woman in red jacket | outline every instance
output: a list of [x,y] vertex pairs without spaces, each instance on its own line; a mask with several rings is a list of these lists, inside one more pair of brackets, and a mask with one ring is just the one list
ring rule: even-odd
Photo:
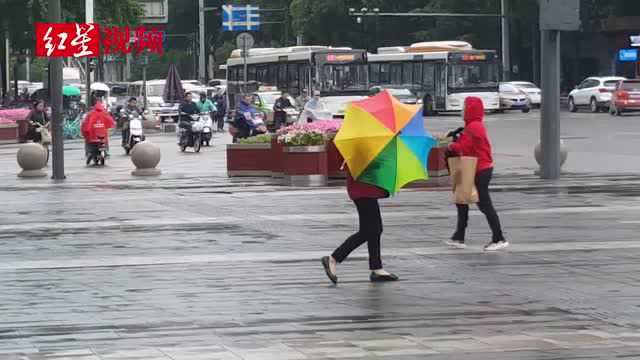
[[[485,251],[494,251],[506,248],[510,244],[504,239],[499,218],[493,206],[489,191],[489,185],[493,172],[493,165],[492,150],[488,135],[483,123],[484,111],[482,100],[477,97],[467,97],[465,101],[464,113],[465,129],[457,141],[449,145],[449,149],[460,156],[477,157],[477,169],[475,181],[479,197],[478,208],[486,217],[492,232],[492,241],[484,247]],[[447,244],[457,248],[465,248],[465,231],[467,227],[469,206],[465,204],[456,204],[458,212],[457,230]]]
[[383,230],[382,222],[378,199],[382,198],[386,198],[390,195],[386,191],[376,186],[356,181],[349,174],[347,178],[347,189],[350,199],[355,203],[359,217],[359,231],[351,236],[329,256],[323,257],[321,260],[327,275],[332,282],[336,285],[338,279],[336,273],[336,266],[347,258],[349,254],[361,245],[366,242],[368,246],[369,258],[369,266],[371,271],[370,280],[374,282],[394,281],[399,280],[397,276],[388,272],[383,269],[381,259],[380,241]]

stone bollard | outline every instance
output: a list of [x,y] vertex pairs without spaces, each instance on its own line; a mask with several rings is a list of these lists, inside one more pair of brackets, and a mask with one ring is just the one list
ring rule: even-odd
[[[568,156],[568,151],[563,141],[561,141],[560,146],[560,166],[562,167],[566,161]],[[534,149],[534,155],[535,159],[539,166],[543,165],[542,164],[542,161],[541,144],[537,144],[535,148]]]
[[21,145],[17,153],[17,161],[22,170],[17,176],[27,178],[36,177],[46,177],[47,173],[45,169],[47,161],[47,149],[37,143],[27,143],[22,145]]
[[161,158],[161,153],[159,147],[148,141],[144,141],[134,146],[131,152],[131,159],[136,168],[131,174],[135,176],[157,176],[161,174],[161,170],[156,168]]

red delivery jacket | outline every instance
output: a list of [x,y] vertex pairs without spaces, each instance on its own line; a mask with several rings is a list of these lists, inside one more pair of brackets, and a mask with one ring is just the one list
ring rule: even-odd
[[[106,112],[102,102],[97,102],[92,111],[90,111],[82,125],[81,131],[86,143],[97,143],[104,141],[104,142],[108,143],[109,129],[114,128],[116,124],[111,115]],[[100,138],[105,139],[101,141]]]

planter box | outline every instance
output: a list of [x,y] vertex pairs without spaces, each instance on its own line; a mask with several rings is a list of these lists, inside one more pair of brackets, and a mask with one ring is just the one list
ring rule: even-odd
[[443,144],[431,149],[428,160],[427,168],[429,179],[416,181],[408,185],[409,188],[443,188],[450,189],[451,185],[446,158],[447,144]]
[[274,136],[271,143],[272,155],[272,177],[282,178],[284,175],[284,156],[285,158],[284,150],[284,146],[277,141],[277,137]]
[[0,144],[13,144],[19,142],[19,128],[17,124],[11,124],[9,125],[0,125]]
[[285,184],[292,186],[327,186],[327,152],[325,146],[294,146],[284,148],[284,156]]
[[346,179],[346,173],[344,170],[340,170],[344,160],[342,156],[332,140],[327,145],[327,161],[328,177],[338,179]]
[[271,177],[272,163],[272,155],[271,144],[227,144],[227,173],[229,177],[237,177],[241,176],[250,177]]

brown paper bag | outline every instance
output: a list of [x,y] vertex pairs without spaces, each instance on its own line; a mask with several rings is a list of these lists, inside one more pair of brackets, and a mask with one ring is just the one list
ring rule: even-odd
[[452,199],[455,204],[468,204],[477,203],[479,200],[477,189],[475,186],[475,179],[477,158],[473,157],[466,157],[452,157],[448,158],[451,179],[452,177],[453,189],[453,194]]

